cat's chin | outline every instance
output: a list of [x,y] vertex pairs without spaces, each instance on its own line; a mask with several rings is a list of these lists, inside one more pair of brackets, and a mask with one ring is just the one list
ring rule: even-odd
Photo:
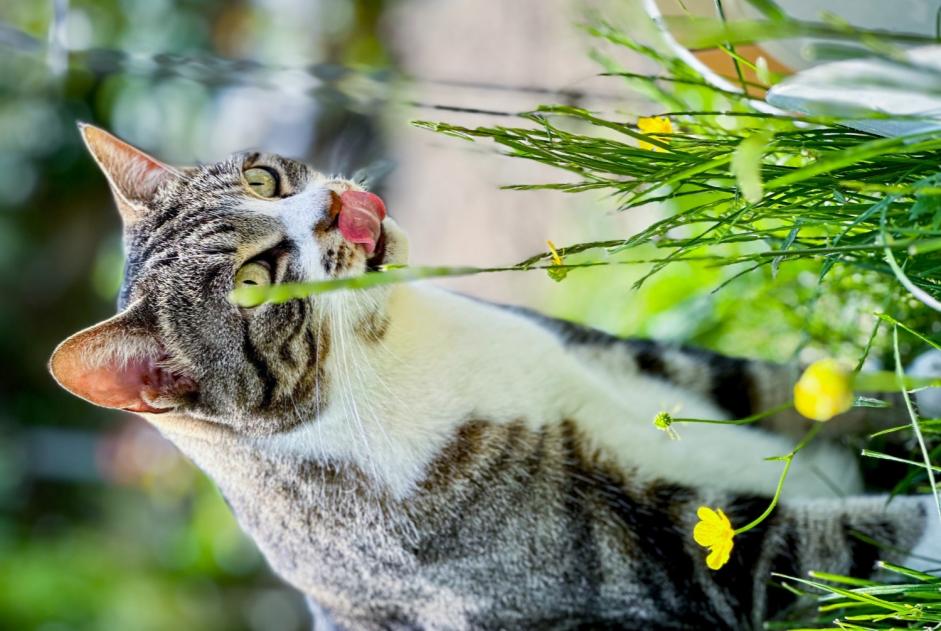
[[375,271],[384,265],[404,265],[408,263],[408,238],[406,234],[393,219],[387,217],[383,220],[381,235],[374,252],[366,261],[366,271]]

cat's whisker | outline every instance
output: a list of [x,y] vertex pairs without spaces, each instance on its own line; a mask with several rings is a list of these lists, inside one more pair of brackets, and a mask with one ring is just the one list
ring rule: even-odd
[[[320,302],[314,302],[317,315],[314,325],[316,329],[315,338],[315,348],[312,352],[320,352],[321,344],[321,332],[324,326],[329,324],[325,320],[323,309]],[[320,415],[324,411],[321,387],[321,379],[318,377],[315,381],[315,408]],[[325,450],[323,442],[322,419],[318,418],[315,422],[317,434],[318,448],[322,457]],[[322,483],[322,487],[326,487],[325,472],[321,469]],[[325,367],[318,365],[318,369],[323,374]]]
[[343,362],[342,376],[346,383],[346,387],[341,389],[345,396],[348,420],[353,421],[348,424],[352,433],[359,433],[364,450],[361,456],[371,471],[371,475],[376,482],[381,480],[376,462],[371,450],[368,437],[362,422],[356,400],[350,373],[349,354],[349,347],[346,336],[346,330],[350,324],[350,317],[347,310],[340,308],[344,305],[337,303],[344,298],[340,296],[333,304],[335,314],[342,314],[342,320],[334,331],[338,341],[337,347],[339,352],[338,359]]
[[[354,344],[351,349],[359,356],[353,364],[358,370],[355,374],[364,393],[373,391],[377,385],[383,389],[389,398],[400,404],[406,403],[397,392],[389,386],[388,379],[382,370],[377,367],[375,357],[371,357],[362,344]],[[386,441],[389,447],[393,446],[392,440],[386,432],[385,425],[380,419],[373,418],[373,422]],[[372,340],[371,344],[379,344],[386,349],[384,339],[380,338],[376,340]],[[379,305],[368,305],[369,309],[374,311],[379,309]],[[355,310],[356,314],[364,311],[359,304]],[[384,407],[388,407],[385,395],[384,398]],[[361,296],[356,296],[358,300],[362,301]],[[388,350],[389,355],[393,353]]]
[[[348,353],[357,355],[357,357],[347,356],[347,377],[350,384],[354,378],[357,382],[358,391],[367,399],[365,407],[368,417],[363,417],[364,405],[357,405],[356,412],[359,426],[362,432],[366,433],[366,421],[369,421],[369,429],[378,431],[379,438],[384,441],[390,451],[394,449],[393,442],[386,431],[383,421],[377,416],[375,387],[377,383],[388,390],[385,378],[377,370],[362,344],[358,340],[346,347]],[[345,329],[348,333],[354,330],[355,323],[353,314],[364,313],[362,291],[344,296],[343,301],[353,303],[350,309],[345,310]],[[378,491],[376,507],[386,522],[391,523],[395,516],[389,514],[386,505],[380,500]],[[372,447],[369,455],[374,464],[374,470],[378,469],[379,463]],[[387,405],[383,397],[383,408]],[[382,478],[376,478],[378,483]]]
[[[356,350],[363,361],[355,363],[362,371],[369,370],[371,374],[367,375],[370,383],[376,382],[385,390],[388,395],[401,403],[405,402],[398,392],[389,387],[386,375],[377,368],[377,362],[375,357],[371,357],[362,346],[358,345]],[[382,312],[383,306],[380,298],[369,291],[362,291],[356,297],[360,302],[355,311],[359,312]],[[370,351],[377,349],[381,351],[394,363],[401,363],[401,357],[390,347],[382,335],[376,339],[370,341]],[[367,301],[372,304],[363,305],[362,303]]]
[[[379,372],[360,343],[354,343],[349,345],[347,350],[358,355],[352,362],[352,367],[357,370],[349,370],[350,364],[347,364],[347,376],[350,383],[352,378],[356,379],[359,390],[365,398],[375,399],[374,389],[377,382],[382,385],[384,389],[389,390],[384,377]],[[376,416],[377,412],[375,404],[370,401],[366,406],[369,417],[364,419],[360,412],[364,406],[357,406],[356,413],[360,429],[365,434],[365,421],[369,420],[370,430],[377,430],[380,439],[384,441],[390,452],[394,450],[394,444],[386,429],[382,419]],[[361,303],[356,299],[360,298],[354,294],[353,298],[354,306],[350,311],[360,314]],[[347,313],[346,325],[347,331],[352,331],[353,317]],[[369,455],[378,468],[377,459],[372,449]],[[377,507],[385,514],[386,509],[384,504],[380,502]],[[383,396],[383,407],[387,408],[388,404]]]

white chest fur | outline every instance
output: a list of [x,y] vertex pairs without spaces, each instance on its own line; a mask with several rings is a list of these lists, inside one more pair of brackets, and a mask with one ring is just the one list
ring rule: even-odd
[[[786,438],[741,427],[683,424],[679,441],[671,440],[650,423],[662,409],[687,417],[721,419],[723,412],[699,395],[598,358],[604,351],[578,351],[563,345],[553,332],[524,316],[426,286],[396,286],[388,301],[390,324],[381,342],[367,341],[349,331],[334,330],[327,368],[330,380],[329,405],[321,417],[290,432],[260,441],[264,449],[301,451],[315,457],[354,462],[400,495],[407,495],[460,424],[473,419],[502,423],[521,421],[532,427],[572,420],[589,440],[622,465],[636,467],[641,474],[704,487],[771,494],[782,465],[762,459],[789,452],[793,444]],[[837,450],[821,446],[797,457],[788,489],[791,496],[834,496],[833,483],[851,493],[860,484],[853,460]]]

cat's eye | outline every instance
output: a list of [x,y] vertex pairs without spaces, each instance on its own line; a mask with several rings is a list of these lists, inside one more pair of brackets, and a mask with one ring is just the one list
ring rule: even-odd
[[276,174],[269,169],[261,167],[255,167],[244,170],[243,175],[246,182],[253,192],[261,197],[268,198],[274,197],[278,191],[278,179]]
[[237,271],[234,280],[234,284],[236,288],[247,286],[266,286],[272,283],[270,266],[263,262],[253,261],[245,264]]

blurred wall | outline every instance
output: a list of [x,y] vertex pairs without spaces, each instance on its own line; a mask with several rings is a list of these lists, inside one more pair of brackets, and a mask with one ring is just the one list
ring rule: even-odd
[[[613,214],[618,202],[602,195],[566,195],[551,191],[502,191],[501,185],[571,181],[573,177],[539,164],[497,155],[493,144],[463,142],[409,126],[408,119],[439,120],[469,126],[516,125],[520,122],[506,116],[436,109],[433,105],[511,113],[528,111],[543,103],[561,103],[602,110],[645,111],[651,107],[617,80],[598,76],[602,69],[586,53],[597,45],[577,27],[594,10],[611,3],[575,3],[564,0],[523,0],[489,4],[485,12],[475,0],[418,0],[397,5],[389,14],[390,43],[404,74],[417,78],[408,98],[425,107],[396,108],[389,124],[390,143],[398,165],[388,181],[388,202],[410,234],[413,261],[417,263],[493,265],[511,264],[546,250],[547,238],[559,245],[608,238],[613,234],[625,234],[637,219]],[[474,277],[440,282],[453,288],[496,301],[540,307],[547,304],[556,285],[542,273]]]

